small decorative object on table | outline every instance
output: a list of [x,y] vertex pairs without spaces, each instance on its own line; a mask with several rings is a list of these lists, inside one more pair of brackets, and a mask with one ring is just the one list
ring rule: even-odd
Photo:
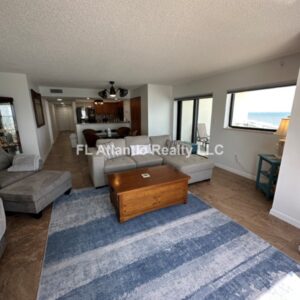
[[[272,199],[274,196],[277,181],[281,159],[277,158],[275,155],[271,154],[259,154],[259,162],[256,181],[256,188],[260,190],[265,194],[268,199]],[[264,167],[264,163],[269,167],[265,168]]]
[[150,178],[151,177],[149,173],[143,173],[140,175],[144,178]]

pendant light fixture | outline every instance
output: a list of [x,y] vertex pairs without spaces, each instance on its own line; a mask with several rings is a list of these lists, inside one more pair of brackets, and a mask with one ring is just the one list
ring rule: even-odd
[[118,95],[116,95],[116,91],[113,85],[114,85],[114,82],[112,81],[110,81],[111,86],[110,89],[109,93],[110,97],[114,98]]
[[127,89],[119,88],[115,88],[114,86],[115,82],[113,81],[109,81],[110,87],[110,88],[102,90],[97,94],[103,99],[108,99],[110,98],[118,100],[117,99],[118,93],[120,98],[124,97],[128,94],[128,90]]

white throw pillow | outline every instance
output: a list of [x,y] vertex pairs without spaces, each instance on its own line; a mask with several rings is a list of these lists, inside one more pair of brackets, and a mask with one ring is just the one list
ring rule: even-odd
[[152,154],[151,145],[149,144],[147,145],[132,145],[130,146],[131,154],[132,156],[141,155]]

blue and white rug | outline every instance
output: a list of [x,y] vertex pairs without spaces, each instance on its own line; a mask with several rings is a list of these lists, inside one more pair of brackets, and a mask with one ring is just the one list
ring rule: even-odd
[[254,299],[266,291],[281,279],[291,272],[299,275],[300,267],[292,260],[249,231],[239,225],[217,210],[210,207],[193,195],[189,194],[188,204],[171,207],[141,216],[122,224],[118,223],[115,213],[109,199],[108,189],[86,189],[72,192],[71,196],[63,196],[54,203],[49,230],[49,234],[39,290],[39,299],[165,299]]

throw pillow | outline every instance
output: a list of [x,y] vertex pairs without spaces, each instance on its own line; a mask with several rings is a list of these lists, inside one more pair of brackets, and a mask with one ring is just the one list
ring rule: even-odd
[[132,156],[141,155],[152,154],[151,145],[149,144],[147,145],[132,145],[130,146],[131,154]]

